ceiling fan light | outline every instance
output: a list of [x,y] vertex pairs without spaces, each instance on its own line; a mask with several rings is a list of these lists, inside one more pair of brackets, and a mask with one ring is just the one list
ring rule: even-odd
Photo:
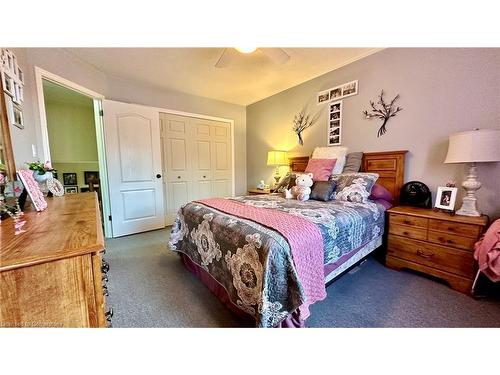
[[246,54],[249,54],[253,52],[258,48],[256,47],[247,46],[245,47],[237,47],[235,48],[238,52]]

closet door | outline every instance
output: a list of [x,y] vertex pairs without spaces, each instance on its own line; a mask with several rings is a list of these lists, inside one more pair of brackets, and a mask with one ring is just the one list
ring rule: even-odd
[[217,197],[226,197],[231,195],[232,177],[231,143],[231,133],[230,124],[219,122],[212,125],[210,129],[211,130],[212,168],[212,196]]
[[194,133],[192,158],[193,170],[193,191],[192,200],[208,198],[213,197],[212,186],[212,157],[211,134],[211,123],[208,121],[200,119],[192,118],[191,123]]
[[172,224],[175,219],[178,209],[184,204],[190,201],[214,197],[223,197],[230,196],[232,192],[232,174],[231,131],[230,124],[216,121],[168,114],[161,114],[163,149],[166,201],[166,219],[167,225]]
[[192,181],[193,177],[192,168],[192,145],[193,133],[192,128],[187,117],[161,114],[163,160],[165,181],[166,211],[166,224],[170,225],[174,222],[177,211],[180,207],[191,200],[193,195],[192,190]]

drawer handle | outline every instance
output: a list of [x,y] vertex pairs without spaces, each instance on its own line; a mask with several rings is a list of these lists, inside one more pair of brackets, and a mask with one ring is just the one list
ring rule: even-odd
[[413,224],[412,223],[412,221],[408,220],[403,220],[403,223],[409,225]]
[[178,179],[182,178],[180,177],[182,176],[177,176]]
[[452,240],[441,237],[439,237],[438,240],[443,243],[453,244],[456,243]]
[[432,253],[425,253],[425,252],[421,250],[417,250],[417,255],[424,258],[431,258],[435,255]]
[[102,260],[102,264],[101,269],[102,273],[106,274],[109,270],[109,263],[108,263],[104,260]]
[[113,317],[114,313],[113,308],[109,308],[107,312],[105,312],[105,316],[107,321],[110,322],[111,322],[111,318]]
[[410,234],[406,231],[404,231],[403,234],[404,235],[408,236]]
[[455,232],[455,228],[451,227],[448,227],[447,230],[453,232]]

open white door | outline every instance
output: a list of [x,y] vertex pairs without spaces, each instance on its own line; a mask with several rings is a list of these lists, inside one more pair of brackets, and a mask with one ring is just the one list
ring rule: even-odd
[[113,238],[120,236],[162,228],[165,224],[162,179],[161,173],[162,169],[159,113],[157,109],[139,105],[103,100],[106,154],[112,219]]

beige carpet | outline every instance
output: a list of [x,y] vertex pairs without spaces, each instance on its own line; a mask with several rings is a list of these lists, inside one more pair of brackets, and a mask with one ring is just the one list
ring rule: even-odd
[[[311,306],[312,315],[305,324],[309,327],[500,327],[500,300],[496,298],[477,300],[452,290],[446,286],[424,277],[406,272],[397,272],[386,268],[372,258],[328,286],[328,298]],[[210,292],[196,277],[186,270],[176,254],[167,249],[169,228],[115,239],[108,240],[106,258],[110,265],[108,288],[109,292],[108,303],[114,310],[113,327],[238,327],[240,322]]]

